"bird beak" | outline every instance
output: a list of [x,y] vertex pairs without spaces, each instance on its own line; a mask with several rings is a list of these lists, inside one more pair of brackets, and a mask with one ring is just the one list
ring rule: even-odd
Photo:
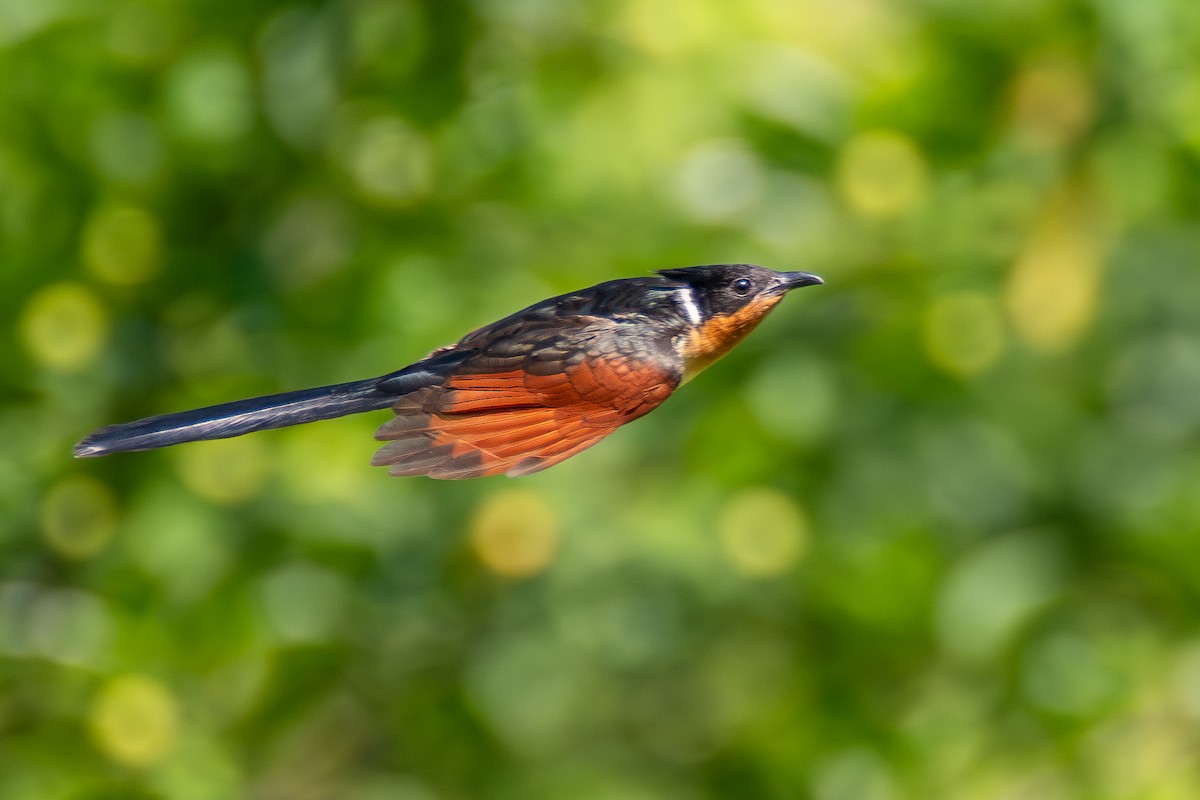
[[797,271],[791,272],[784,272],[780,274],[784,281],[783,288],[785,291],[805,286],[823,284],[824,282],[822,278],[814,274]]

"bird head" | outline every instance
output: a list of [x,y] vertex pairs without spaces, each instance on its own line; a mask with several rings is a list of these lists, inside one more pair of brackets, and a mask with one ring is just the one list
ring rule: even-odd
[[689,379],[730,350],[763,319],[788,291],[799,287],[824,283],[820,277],[806,272],[779,272],[751,264],[721,264],[662,270],[658,274],[680,284],[680,301],[691,324],[688,331],[675,345],[685,364],[685,378]]

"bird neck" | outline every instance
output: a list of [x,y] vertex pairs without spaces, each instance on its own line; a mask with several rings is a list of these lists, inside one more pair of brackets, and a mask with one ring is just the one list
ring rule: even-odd
[[723,356],[753,330],[779,301],[781,296],[763,299],[747,305],[730,314],[708,316],[698,324],[692,325],[676,341],[675,348],[684,365],[684,383]]

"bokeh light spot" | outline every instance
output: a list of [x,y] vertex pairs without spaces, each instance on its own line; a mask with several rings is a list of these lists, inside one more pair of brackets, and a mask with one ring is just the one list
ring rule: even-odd
[[339,574],[304,563],[284,565],[266,576],[262,582],[262,593],[267,612],[276,629],[283,638],[293,641],[319,641],[327,638],[334,632],[348,593],[345,581]]
[[339,202],[320,196],[302,196],[293,200],[269,226],[262,243],[262,251],[273,279],[285,290],[302,290],[337,272],[343,268],[352,255],[356,239],[352,219]]
[[70,4],[61,0],[45,0],[41,2],[26,2],[22,0],[3,0],[0,4],[0,44],[9,45],[30,37],[42,30],[51,26],[73,10]]
[[942,370],[956,375],[969,376],[984,371],[997,360],[1004,348],[1004,331],[998,303],[982,292],[964,291],[950,293],[937,298],[925,312],[923,323],[923,338],[926,352],[931,362]]
[[118,517],[116,501],[106,485],[88,476],[76,475],[64,479],[49,489],[42,502],[39,515],[43,534],[51,546],[62,555],[74,559],[83,559],[96,554],[107,546],[115,533]]
[[751,208],[762,195],[764,181],[758,157],[740,140],[722,139],[703,144],[688,154],[679,168],[677,183],[679,200],[684,210],[695,219],[706,222],[720,222],[732,219]]
[[793,127],[797,130],[825,142],[831,142],[843,134],[849,115],[850,103],[856,88],[851,77],[831,61],[812,51],[795,47],[756,45],[748,52],[747,94],[756,111]]
[[1195,776],[1195,725],[1179,718],[1173,709],[1152,706],[1147,710],[1136,710],[1112,716],[1094,728],[1083,742],[1081,762],[1096,785],[1104,788],[1104,796],[1112,798],[1164,798],[1168,800],[1190,800],[1198,794]]
[[262,83],[261,91],[266,115],[281,137],[291,146],[303,150],[315,149],[323,142],[331,114],[337,99],[335,40],[339,35],[317,8],[285,6],[263,26],[259,42]]
[[156,124],[149,118],[139,113],[110,111],[102,112],[91,129],[91,146],[93,158],[100,171],[115,182],[139,185],[151,183],[162,173],[165,160],[164,148]]
[[234,53],[224,49],[204,48],[188,53],[172,69],[167,79],[166,106],[173,127],[186,138],[215,143],[227,143],[246,133],[252,125],[254,110],[251,81],[245,66]]
[[1096,711],[1106,701],[1112,697],[1116,689],[1116,677],[1102,662],[1095,648],[1085,639],[1073,633],[1061,633],[1044,639],[1031,648],[1026,655],[1023,678],[1023,688],[1026,695],[1033,703],[1044,709],[1065,714],[1084,714]]
[[801,510],[792,498],[780,491],[765,486],[744,490],[733,496],[721,510],[718,520],[718,530],[723,553],[736,570],[749,577],[766,577],[781,574],[793,566],[804,552],[807,539],[807,523]]
[[25,656],[36,655],[50,661],[82,667],[99,668],[109,651],[114,625],[104,601],[94,594],[72,588],[50,588],[32,582],[8,581],[0,583],[0,654],[8,656]]
[[352,17],[352,28],[349,33],[350,49],[354,63],[375,73],[395,77],[407,74],[422,53],[426,44],[427,30],[421,6],[414,0],[360,0],[356,5],[357,12]]
[[112,284],[128,286],[142,283],[153,277],[161,269],[162,251],[162,233],[157,219],[144,209],[130,206],[117,206],[99,210],[88,221],[83,234],[83,260],[90,272],[98,278]]
[[813,797],[817,800],[891,800],[894,796],[892,779],[886,764],[871,750],[864,748],[854,748],[835,753],[819,762],[812,780]]
[[94,700],[88,718],[89,726],[96,742],[105,753],[120,763],[136,767],[150,766],[163,760],[176,747],[180,725],[178,704],[169,689],[156,680],[141,675],[123,675],[111,679],[102,688]]
[[1058,352],[1070,347],[1087,328],[1094,318],[1104,255],[1101,248],[1102,233],[1090,229],[1082,210],[1069,200],[1052,204],[1042,225],[1012,269],[1007,286],[1006,306],[1017,334],[1031,347],[1046,352]]
[[1061,554],[1045,530],[1010,535],[986,543],[954,567],[943,585],[936,610],[936,630],[943,645],[954,654],[970,660],[994,659],[1029,616],[1051,599],[1060,582]]
[[837,400],[832,371],[817,359],[806,356],[782,355],[767,361],[746,385],[747,401],[752,411],[765,428],[775,435],[802,443],[814,442],[827,433],[834,420]]
[[560,523],[558,516],[538,494],[525,490],[510,490],[496,493],[486,498],[477,510],[471,523],[471,544],[478,558],[492,571],[508,577],[523,578],[537,574],[547,567],[557,552],[560,540]]
[[30,608],[35,601],[39,587],[31,582],[8,581],[0,583],[0,653],[16,656],[28,655],[31,651],[29,626]]
[[85,287],[77,283],[63,282],[43,288],[30,299],[22,313],[19,324],[20,338],[34,360],[48,367],[61,370],[75,370],[87,365],[95,359],[106,342],[109,325],[107,313],[95,295]]
[[231,505],[249,500],[260,492],[268,476],[271,465],[266,446],[258,439],[251,437],[240,437],[226,440],[196,442],[174,450],[182,482],[192,491],[207,500],[220,504]]
[[183,604],[192,603],[205,596],[215,584],[225,579],[236,557],[228,550],[228,539],[219,534],[227,523],[220,509],[169,481],[156,481],[132,498],[121,525],[121,547],[142,572],[155,580],[168,601]]
[[349,436],[333,436],[318,426],[297,426],[289,429],[283,438],[283,450],[279,466],[281,476],[295,498],[304,502],[360,502],[365,484],[363,478],[364,444]]
[[945,419],[925,430],[918,448],[926,479],[930,506],[936,515],[953,524],[971,530],[987,530],[1010,524],[1022,518],[1034,481],[1027,452],[1008,429],[977,419],[954,421]]
[[355,125],[349,136],[336,138],[340,146],[345,148],[345,152],[339,154],[344,160],[361,193],[368,199],[387,204],[400,205],[406,204],[426,194],[432,182],[433,160],[429,145],[421,135],[403,120],[393,117],[377,117]]
[[917,147],[908,137],[893,131],[871,131],[854,136],[842,149],[837,164],[836,184],[849,207],[864,217],[881,219],[901,217],[916,209],[924,203],[929,192],[929,178],[926,160]]
[[1185,441],[1195,435],[1200,426],[1200,339],[1180,333],[1166,336],[1154,336],[1126,343],[1115,359],[1107,380],[1113,413],[1117,420],[1140,438],[1150,441],[1166,442]]
[[1047,62],[1027,69],[1017,76],[1013,89],[1013,122],[1018,138],[1031,149],[1052,149],[1067,145],[1083,133],[1093,118],[1094,100],[1088,77],[1078,65],[1067,62]]
[[589,662],[581,661],[559,642],[538,632],[511,631],[490,641],[483,642],[467,665],[464,684],[471,700],[491,727],[508,746],[520,753],[544,757],[548,753],[569,744],[585,719],[590,689]]
[[802,258],[807,263],[825,261],[836,237],[830,234],[839,224],[837,205],[827,185],[814,179],[783,171],[774,171],[768,174],[763,197],[746,223],[758,241],[788,258]]

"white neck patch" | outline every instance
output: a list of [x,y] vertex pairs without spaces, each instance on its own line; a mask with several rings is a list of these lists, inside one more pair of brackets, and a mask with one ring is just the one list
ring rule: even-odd
[[699,309],[695,299],[694,288],[689,286],[681,288],[677,290],[675,296],[679,304],[682,308],[685,316],[692,325],[697,326],[701,325],[701,317]]

